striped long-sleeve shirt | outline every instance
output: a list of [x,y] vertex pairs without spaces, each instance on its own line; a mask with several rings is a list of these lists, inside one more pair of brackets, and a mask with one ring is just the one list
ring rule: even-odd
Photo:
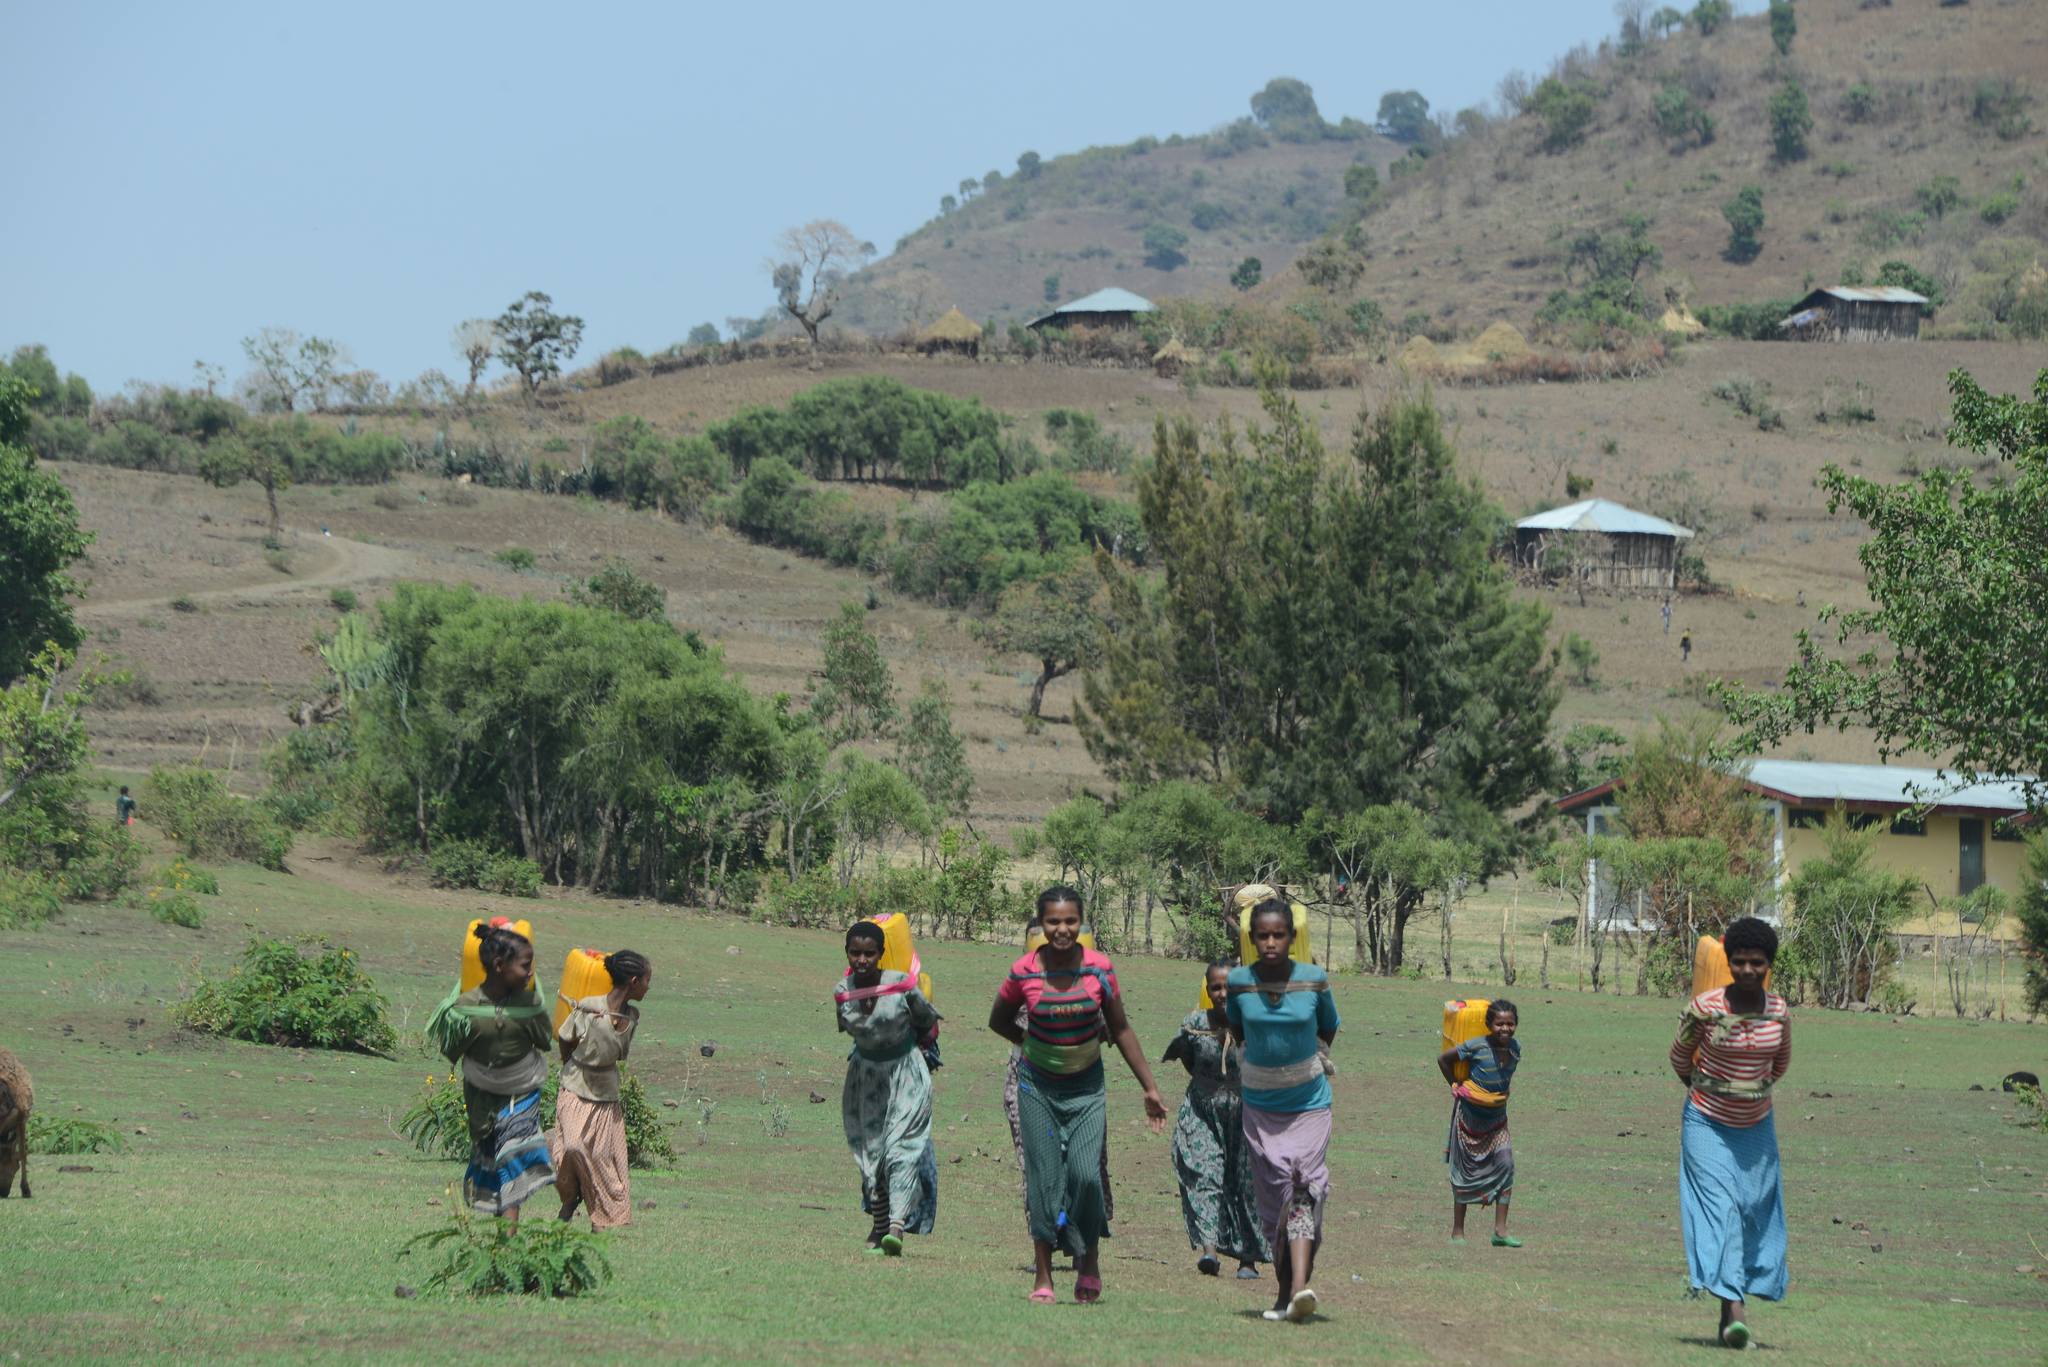
[[1748,1015],[1730,1012],[1724,987],[1694,997],[1683,1013],[1681,1027],[1669,1055],[1673,1067],[1691,1078],[1691,1102],[1712,1120],[1734,1127],[1749,1127],[1761,1121],[1771,1108],[1770,1088],[1788,1071],[1791,1054],[1789,1013],[1783,997],[1766,991],[1762,1014]]

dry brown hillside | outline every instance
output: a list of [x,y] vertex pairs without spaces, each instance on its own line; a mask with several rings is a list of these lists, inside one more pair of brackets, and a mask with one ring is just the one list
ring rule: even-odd
[[[1548,295],[1566,284],[1564,245],[1572,235],[1645,215],[1664,261],[1650,298],[1666,292],[1697,306],[1780,298],[1900,259],[1933,276],[1948,297],[1936,327],[1980,329],[1993,320],[2019,275],[2048,253],[2048,102],[2048,5],[2039,0],[1982,0],[1954,6],[1919,0],[1797,0],[1798,31],[1788,56],[1776,55],[1762,15],[1740,20],[1709,36],[1684,29],[1630,57],[1579,52],[1559,61],[1553,75],[1594,95],[1595,119],[1579,143],[1547,152],[1545,119],[1533,111],[1480,128],[1396,183],[1364,221],[1369,250],[1356,294],[1378,301],[1390,322],[1420,313],[1469,337],[1497,318],[1528,327]],[[1804,158],[1783,162],[1774,157],[1766,106],[1789,80],[1805,89],[1813,124]],[[1730,260],[1722,207],[1744,184],[1761,187],[1766,217],[1760,255],[1747,263]],[[1666,90],[1681,91],[1714,122],[1713,141],[1668,137],[1657,127],[1655,101]],[[1263,293],[1281,299],[1301,290],[1299,277],[1270,281]]]

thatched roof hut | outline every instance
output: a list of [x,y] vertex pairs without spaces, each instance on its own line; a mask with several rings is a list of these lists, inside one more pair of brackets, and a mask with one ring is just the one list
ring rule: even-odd
[[1186,366],[1193,364],[1196,359],[1195,354],[1178,339],[1169,340],[1152,358],[1155,374],[1162,378],[1176,378]]
[[977,356],[983,329],[962,313],[957,307],[953,307],[917,335],[916,344],[918,350],[927,354],[943,351],[949,351],[972,356]]

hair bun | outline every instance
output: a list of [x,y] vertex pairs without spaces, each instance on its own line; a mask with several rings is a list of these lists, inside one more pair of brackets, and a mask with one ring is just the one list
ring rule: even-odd
[[472,927],[473,936],[480,941],[488,939],[495,927],[486,922],[479,922]]

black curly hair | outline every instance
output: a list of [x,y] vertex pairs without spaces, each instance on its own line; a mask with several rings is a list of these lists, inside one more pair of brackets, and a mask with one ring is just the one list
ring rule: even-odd
[[1756,917],[1742,917],[1730,923],[1721,936],[1724,952],[1731,957],[1739,950],[1760,950],[1769,962],[1774,960],[1780,943],[1776,930],[1766,922]]

